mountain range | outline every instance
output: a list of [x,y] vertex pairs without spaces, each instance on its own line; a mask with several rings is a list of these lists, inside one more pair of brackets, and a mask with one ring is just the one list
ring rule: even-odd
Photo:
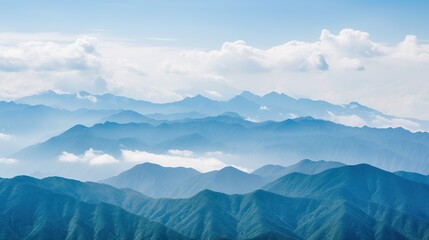
[[[172,149],[189,150],[199,154],[204,154],[208,152],[221,152],[236,156],[239,156],[237,162],[226,162],[230,165],[239,164],[248,168],[257,168],[265,163],[268,158],[271,164],[286,165],[304,159],[328,159],[332,161],[338,161],[348,164],[368,163],[390,171],[410,171],[425,174],[429,173],[429,166],[427,162],[429,155],[429,133],[413,133],[401,128],[376,129],[366,127],[358,128],[345,126],[326,121],[309,118],[290,119],[282,122],[275,122],[271,121],[260,123],[250,122],[237,117],[222,116],[183,120],[171,122],[164,122],[156,126],[145,123],[133,123],[121,124],[109,122],[88,127],[81,125],[76,125],[63,133],[42,143],[31,146],[20,151],[11,156],[20,160],[44,163],[50,162],[54,168],[58,162],[58,158],[64,151],[78,155],[82,154],[89,149],[94,149],[121,159],[123,150],[138,150],[162,155]],[[46,171],[54,172],[54,170],[46,169]]]
[[145,122],[153,124],[157,124],[159,121],[145,117],[135,112],[123,110],[99,110],[81,109],[72,111],[49,107],[44,105],[31,105],[0,101],[0,133],[5,134],[10,137],[0,145],[0,152],[3,157],[8,155],[22,148],[48,139],[53,136],[57,135],[78,124],[89,125],[93,125],[97,123],[109,121],[122,123],[137,122]]
[[121,173],[117,176],[109,178],[99,182],[108,184],[120,188],[129,188],[140,192],[148,196],[157,198],[170,196],[182,183],[201,173],[191,168],[186,168],[180,167],[176,168],[168,167],[162,167],[158,165],[150,163],[145,163],[137,165],[130,169]]
[[[68,195],[58,193],[39,186],[40,180],[33,179],[28,177],[17,177],[10,180],[2,180],[0,183],[0,220],[1,224],[0,233],[0,239],[187,239],[187,238],[168,228],[159,223],[151,221],[143,217],[131,213],[119,207],[101,202],[93,204],[81,201]],[[68,189],[70,192],[74,189]]]
[[[191,115],[210,116],[216,116],[226,112],[234,112],[244,117],[253,121],[265,121],[269,120],[280,121],[291,118],[311,116],[318,119],[322,119],[352,126],[387,127],[396,127],[401,126],[414,131],[420,130],[429,131],[429,121],[420,120],[408,118],[400,118],[384,114],[378,111],[362,105],[356,102],[352,102],[344,105],[337,105],[322,101],[302,98],[296,99],[282,93],[272,92],[262,96],[255,95],[247,90],[238,95],[226,101],[213,100],[201,95],[197,95],[193,97],[187,97],[180,101],[167,103],[154,103],[110,94],[96,95],[84,91],[76,93],[64,93],[60,94],[53,91],[47,91],[39,94],[26,97],[16,100],[16,102],[34,105],[40,104],[56,108],[71,110],[85,109],[108,110],[131,110],[143,114],[164,114],[168,115],[177,114],[194,113]],[[179,117],[183,118],[183,114]]]
[[201,173],[191,168],[175,167],[164,167],[151,163],[147,163],[139,164],[126,171],[123,172],[116,176],[100,181],[118,188],[128,188],[139,192],[147,196],[158,198],[184,198],[191,197],[206,189],[217,192],[228,194],[243,194],[252,192],[260,188],[267,183],[275,179],[293,172],[298,172],[311,174],[315,174],[331,168],[345,166],[344,164],[336,162],[322,161],[314,161],[306,159],[288,167],[268,165],[266,165],[254,171],[250,174],[233,167],[226,167],[220,170],[211,171],[206,173]]
[[252,172],[252,174],[258,175],[263,177],[271,179],[275,179],[286,175],[294,172],[307,174],[311,175],[319,173],[329,169],[338,167],[345,166],[345,164],[338,162],[320,160],[318,161],[313,161],[308,159],[304,159],[293,165],[286,167],[278,165],[273,165],[269,164],[257,169]]
[[[429,186],[403,178],[393,173],[387,172],[369,165],[362,165],[336,167],[313,175],[298,173],[291,173],[263,186],[263,190],[259,190],[243,195],[230,195],[204,190],[189,198],[180,199],[152,198],[128,189],[117,189],[104,184],[77,181],[63,178],[52,177],[40,180],[28,177],[18,177],[10,179],[0,179],[0,209],[3,225],[0,236],[26,236],[41,239],[48,236],[114,239],[124,235],[123,239],[138,236],[142,239],[179,239],[183,238],[204,239],[429,239],[429,209],[427,203],[429,195]],[[49,224],[58,221],[54,226]]]
[[[13,176],[17,174],[30,174],[34,172],[45,172],[73,178],[88,179],[81,177],[92,175],[92,180],[98,180],[116,174],[133,166],[123,161],[123,150],[148,152],[152,154],[165,155],[171,150],[193,151],[196,156],[204,156],[208,153],[215,152],[224,153],[220,160],[227,164],[254,170],[266,164],[279,165],[289,165],[302,159],[325,159],[349,164],[366,163],[391,171],[407,171],[428,174],[428,138],[426,132],[414,132],[419,129],[424,130],[427,122],[411,119],[398,119],[354,102],[344,105],[337,105],[309,99],[296,99],[284,94],[274,92],[261,96],[246,91],[226,101],[213,100],[200,95],[169,103],[154,103],[110,94],[94,95],[84,91],[72,94],[49,91],[19,99],[14,102],[0,102],[0,158],[2,162],[11,163],[6,170],[0,169],[1,176]],[[120,164],[94,167],[88,166],[81,161],[76,166],[58,161],[60,156],[65,153],[74,154],[76,160],[89,152],[98,154],[119,160]],[[382,128],[378,129],[367,127],[348,127],[343,125],[357,125],[346,121],[349,117],[366,123],[357,126],[365,125]],[[399,123],[413,132],[399,128],[385,128]],[[70,169],[66,173],[60,169]],[[81,176],[70,173],[79,172]]]

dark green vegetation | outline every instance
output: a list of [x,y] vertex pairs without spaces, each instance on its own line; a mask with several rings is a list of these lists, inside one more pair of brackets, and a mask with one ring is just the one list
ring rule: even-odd
[[[143,217],[132,214],[118,207],[104,203],[92,204],[84,202],[70,196],[47,190],[46,188],[37,186],[39,181],[28,177],[17,177],[11,180],[5,180],[0,183],[0,239],[111,239],[185,239],[185,237],[166,227],[161,224],[150,221]],[[76,189],[62,189],[73,194]]]
[[403,178],[397,175],[366,165],[357,165],[333,168],[314,175],[307,175],[300,173],[291,173],[268,184],[260,190],[243,195],[230,195],[204,190],[189,199],[154,199],[128,189],[117,189],[105,184],[82,182],[61,178],[47,178],[42,180],[26,177],[0,180],[1,237],[11,239],[26,236],[37,236],[34,238],[64,238],[68,236],[73,239],[79,236],[83,239],[100,238],[119,238],[128,239],[137,236],[145,239],[181,238],[176,232],[186,237],[198,239],[429,239],[429,186]]
[[428,185],[429,185],[429,175],[424,175],[412,172],[398,171],[400,172],[395,172],[395,174],[402,177],[413,181],[422,183]]

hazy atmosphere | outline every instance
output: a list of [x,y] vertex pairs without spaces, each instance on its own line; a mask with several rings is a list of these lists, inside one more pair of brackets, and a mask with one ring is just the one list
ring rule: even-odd
[[429,59],[429,1],[356,1],[322,0],[282,1],[110,0],[21,1],[3,0],[0,9],[0,226],[0,239],[333,239],[429,239]]

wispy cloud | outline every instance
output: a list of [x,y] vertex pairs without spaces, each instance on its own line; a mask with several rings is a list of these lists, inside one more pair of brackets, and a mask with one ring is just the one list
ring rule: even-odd
[[328,110],[329,117],[328,121],[329,120],[343,125],[355,127],[360,127],[364,126],[368,124],[364,119],[356,115],[336,115],[333,113],[329,111]]
[[336,115],[332,112],[328,112],[329,115],[328,120],[341,124],[348,126],[356,127],[360,127],[365,126],[379,128],[387,128],[391,127],[393,128],[400,127],[404,128],[413,132],[422,131],[422,126],[418,123],[411,120],[400,118],[388,118],[378,115],[372,116],[371,120],[366,120],[356,115]]
[[12,135],[3,133],[0,132],[0,141],[8,141],[12,139]]
[[0,157],[0,164],[13,164],[17,162],[17,161],[16,159],[8,158]]
[[146,38],[147,40],[160,41],[169,41],[167,42],[177,41],[177,39],[173,38],[156,37],[155,37],[150,37]]

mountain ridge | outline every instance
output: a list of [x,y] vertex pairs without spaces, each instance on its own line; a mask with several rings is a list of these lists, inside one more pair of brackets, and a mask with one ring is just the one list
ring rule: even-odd
[[[154,103],[147,101],[134,99],[110,94],[96,95],[88,93],[60,94],[50,91],[51,92],[24,97],[16,100],[15,102],[31,104],[43,104],[48,106],[57,107],[62,106],[70,110],[74,110],[87,107],[95,109],[124,110],[132,110],[145,115],[158,113],[167,114],[196,111],[206,115],[219,115],[223,112],[235,112],[247,118],[262,121],[272,120],[279,121],[298,116],[311,116],[344,124],[350,123],[342,120],[352,116],[356,116],[360,118],[361,126],[365,125],[373,127],[389,125],[398,126],[388,122],[397,119],[406,119],[410,124],[402,126],[409,128],[414,131],[422,130],[429,131],[429,121],[407,118],[399,118],[381,113],[381,112],[354,102],[342,105],[336,105],[324,101],[308,99],[304,98],[296,99],[283,93],[271,92],[261,96],[245,91],[227,100],[221,101],[215,100],[205,97],[200,94],[192,97],[187,97],[176,102],[160,103]],[[381,125],[377,125],[381,118],[385,123]]]

